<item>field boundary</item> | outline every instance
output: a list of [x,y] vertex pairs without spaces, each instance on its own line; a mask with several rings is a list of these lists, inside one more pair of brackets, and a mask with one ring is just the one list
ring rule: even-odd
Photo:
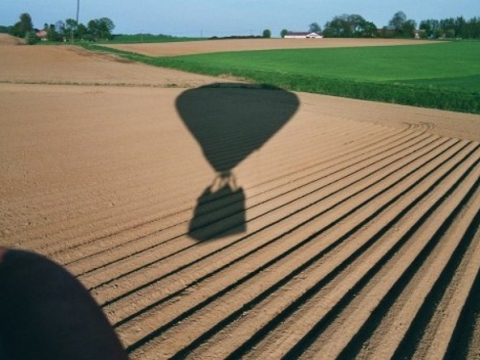
[[6,80],[0,79],[0,84],[19,85],[34,85],[57,86],[73,86],[96,87],[114,87],[137,88],[180,88],[182,89],[186,87],[174,83],[166,84],[155,84],[141,83],[137,84],[133,83],[118,83],[98,82],[58,81],[41,81],[19,80]]

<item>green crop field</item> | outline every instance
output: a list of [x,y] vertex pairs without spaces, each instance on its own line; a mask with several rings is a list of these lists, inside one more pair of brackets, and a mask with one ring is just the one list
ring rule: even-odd
[[125,53],[120,54],[135,60],[155,65],[210,75],[231,75],[259,83],[282,87],[286,89],[378,101],[475,113],[480,113],[480,42],[470,41],[458,41],[456,42],[439,42],[422,45],[375,47],[306,49],[233,52],[154,58]]
[[425,45],[349,48],[321,49],[281,50],[220,53],[183,56],[169,59],[171,61],[177,60],[201,68],[216,68],[229,73],[233,68],[237,73],[241,70],[267,72],[305,76],[324,77],[357,81],[399,83],[440,86],[457,90],[480,91],[480,42],[446,42]]

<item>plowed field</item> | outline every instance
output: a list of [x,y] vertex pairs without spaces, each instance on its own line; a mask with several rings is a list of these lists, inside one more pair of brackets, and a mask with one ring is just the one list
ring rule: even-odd
[[[64,47],[2,46],[0,54],[0,244],[39,252],[62,264],[86,286],[102,308],[133,359],[191,358],[196,359],[248,358],[252,359],[413,358],[480,359],[480,116],[274,90],[263,90],[234,83],[198,88],[220,80],[115,61],[114,57],[98,57]],[[33,61],[32,57],[53,62]]]

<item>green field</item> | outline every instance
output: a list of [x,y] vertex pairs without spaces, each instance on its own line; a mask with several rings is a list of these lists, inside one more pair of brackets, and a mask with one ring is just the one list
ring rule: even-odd
[[226,72],[233,70],[241,70],[269,72],[283,74],[294,74],[302,76],[327,77],[357,81],[399,83],[411,83],[427,85],[443,86],[457,90],[480,91],[480,42],[452,42],[425,45],[357,48],[283,50],[239,52],[194,55],[172,58],[168,60],[178,60],[202,68],[219,68]]
[[345,48],[253,51],[206,54],[173,57],[153,58],[120,52],[122,56],[154,65],[173,68],[210,75],[230,75],[256,82],[280,87],[290,90],[309,92],[427,107],[474,113],[480,113],[480,42],[460,41],[456,42],[440,42],[423,45]]

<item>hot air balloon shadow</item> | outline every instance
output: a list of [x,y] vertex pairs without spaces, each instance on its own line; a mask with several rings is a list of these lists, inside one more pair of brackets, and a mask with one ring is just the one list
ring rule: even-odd
[[278,88],[234,83],[217,83],[185,91],[176,100],[177,109],[186,126],[199,144],[204,155],[216,173],[212,182],[198,198],[192,219],[189,224],[189,236],[199,241],[216,239],[235,234],[246,232],[245,194],[243,188],[238,186],[233,169],[254,151],[259,149],[288,122],[298,108],[299,100],[295,94]]

